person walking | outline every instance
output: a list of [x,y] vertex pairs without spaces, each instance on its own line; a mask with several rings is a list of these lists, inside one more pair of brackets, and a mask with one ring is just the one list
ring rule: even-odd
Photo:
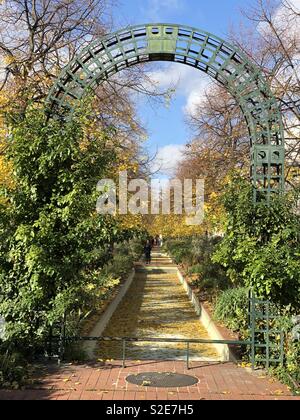
[[147,240],[146,244],[144,248],[145,259],[146,261],[146,265],[149,265],[151,262],[151,256],[152,248],[150,240]]
[[163,236],[161,233],[159,236],[159,246],[162,247],[163,245]]

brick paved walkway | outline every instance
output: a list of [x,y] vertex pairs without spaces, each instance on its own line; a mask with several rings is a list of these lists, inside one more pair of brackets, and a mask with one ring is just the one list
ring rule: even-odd
[[[102,363],[90,365],[66,365],[59,368],[54,365],[38,369],[36,374],[37,382],[28,389],[21,391],[0,391],[0,400],[107,400],[238,400],[300,400],[300,397],[293,397],[287,387],[259,373],[253,373],[244,368],[239,367],[231,363],[219,364],[192,363],[192,369],[187,371],[183,362],[133,362],[124,370],[118,361],[109,363]],[[126,377],[131,374],[136,374],[142,372],[174,372],[188,374],[195,376],[199,379],[198,385],[186,388],[159,389],[132,385],[126,382]]]

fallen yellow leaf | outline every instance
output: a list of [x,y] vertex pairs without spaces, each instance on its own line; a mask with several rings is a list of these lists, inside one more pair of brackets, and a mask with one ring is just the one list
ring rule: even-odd
[[146,386],[144,387],[151,385],[151,382],[147,381],[143,381],[142,386]]
[[282,395],[285,393],[281,390],[275,390],[274,393],[276,395]]

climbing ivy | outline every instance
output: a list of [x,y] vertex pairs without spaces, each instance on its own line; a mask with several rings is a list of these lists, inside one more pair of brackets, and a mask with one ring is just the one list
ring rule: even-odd
[[215,262],[221,263],[226,269],[228,275],[234,284],[252,287],[257,296],[269,299],[284,305],[290,305],[295,308],[300,308],[300,218],[296,209],[297,199],[296,194],[291,193],[281,196],[274,196],[270,205],[263,201],[255,205],[252,199],[252,188],[248,182],[238,177],[234,177],[229,185],[222,201],[227,214],[227,220],[225,228],[225,236],[213,258]]
[[60,320],[64,312],[69,312],[83,305],[82,291],[86,289],[86,285],[98,280],[96,273],[111,257],[111,244],[127,239],[132,235],[121,228],[113,216],[98,216],[95,210],[97,198],[96,186],[99,179],[105,177],[116,161],[113,130],[89,132],[89,139],[86,138],[87,128],[92,118],[90,112],[81,110],[69,121],[65,121],[49,118],[43,110],[32,108],[27,111],[24,119],[14,115],[10,118],[11,132],[10,144],[7,156],[13,168],[14,179],[13,186],[3,189],[0,212],[0,313],[6,320],[6,338],[25,340],[26,343],[32,343],[44,337],[51,325]]

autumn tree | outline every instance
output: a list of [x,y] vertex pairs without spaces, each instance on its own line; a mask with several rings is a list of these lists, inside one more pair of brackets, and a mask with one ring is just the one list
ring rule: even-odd
[[[229,36],[231,43],[244,52],[263,72],[280,106],[284,122],[287,154],[286,182],[294,187],[299,183],[300,133],[300,109],[299,56],[300,46],[299,25],[300,13],[296,2],[292,0],[285,0],[280,2],[269,0],[257,0],[254,5],[243,11],[248,23],[230,30]],[[193,133],[193,138],[186,148],[184,161],[180,163],[177,173],[179,177],[203,177],[206,182],[206,204],[212,208],[215,203],[215,196],[221,193],[226,182],[226,176],[233,171],[237,171],[249,178],[249,136],[244,116],[234,98],[227,92],[226,88],[215,83],[211,85],[193,113],[188,116],[188,123]]]
[[44,97],[48,90],[49,86],[58,73],[74,56],[83,43],[105,33],[107,22],[107,13],[110,0],[89,0],[84,3],[80,0],[63,1],[59,0],[5,0],[1,5],[1,17],[2,23],[0,33],[0,52],[3,65],[2,70],[4,74],[1,88],[13,86],[24,100],[33,99],[38,100]]
[[[0,62],[2,66],[0,70],[1,77],[0,92],[1,131],[0,150],[0,180],[10,180],[10,168],[5,159],[5,152],[9,144],[9,138],[4,114],[12,109],[25,114],[27,106],[33,102],[39,105],[43,103],[51,86],[64,66],[75,57],[78,51],[90,42],[110,32],[112,24],[110,10],[113,0],[70,0],[66,2],[62,0],[6,0],[1,4],[2,24],[0,31]],[[95,91],[93,106],[95,119],[90,125],[86,138],[92,137],[97,132],[99,133],[113,127],[118,146],[114,173],[127,168],[132,176],[147,172],[147,160],[143,155],[143,143],[147,135],[138,117],[136,101],[138,94],[146,95],[150,100],[163,101],[166,95],[154,84],[143,66],[137,66],[126,70],[100,85]]]
[[290,185],[295,186],[299,183],[300,153],[300,89],[299,62],[300,40],[299,30],[300,20],[300,13],[299,4],[293,0],[284,0],[280,2],[271,0],[256,0],[255,4],[243,12],[248,21],[248,25],[231,31],[231,40],[255,62],[263,72],[274,94],[279,102],[284,121],[287,156],[287,165],[286,180]]

